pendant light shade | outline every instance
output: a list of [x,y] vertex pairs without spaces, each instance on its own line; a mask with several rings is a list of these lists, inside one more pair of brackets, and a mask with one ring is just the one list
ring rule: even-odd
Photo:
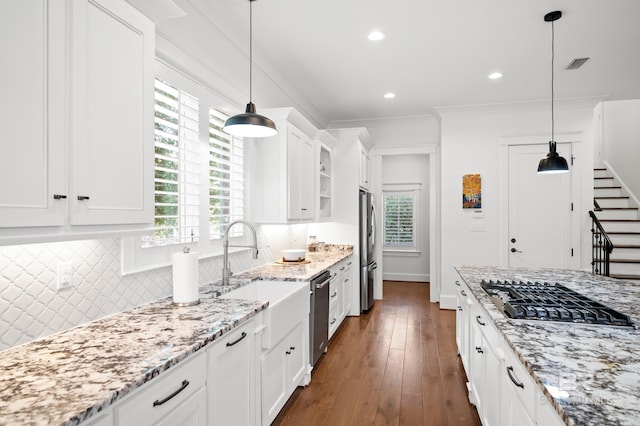
[[549,144],[549,148],[550,152],[548,153],[546,158],[540,160],[537,172],[540,174],[550,174],[568,172],[568,165],[566,159],[560,156],[556,151],[556,142],[550,140]]
[[255,106],[252,102],[248,102],[245,113],[235,115],[227,119],[223,128],[225,132],[234,136],[260,138],[273,136],[277,134],[277,130],[274,122],[270,119],[262,115],[256,114]]
[[273,136],[277,134],[277,129],[275,123],[267,117],[257,114],[255,105],[252,101],[252,67],[253,63],[252,58],[252,2],[256,0],[249,0],[250,6],[250,69],[249,94],[250,100],[246,107],[245,113],[235,115],[226,120],[223,131],[233,136],[244,137],[260,138]]
[[554,56],[554,22],[562,17],[562,11],[554,11],[546,14],[544,17],[545,22],[551,22],[552,26],[551,67],[551,140],[549,143],[549,152],[546,158],[540,160],[537,172],[540,174],[548,174],[568,172],[569,170],[567,161],[556,152],[556,143],[554,139]]

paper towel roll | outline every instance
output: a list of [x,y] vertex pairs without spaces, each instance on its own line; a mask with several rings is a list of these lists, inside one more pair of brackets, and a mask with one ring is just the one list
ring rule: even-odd
[[182,252],[173,254],[173,302],[176,304],[194,304],[199,301],[198,294],[199,279],[198,262],[198,257],[197,253]]

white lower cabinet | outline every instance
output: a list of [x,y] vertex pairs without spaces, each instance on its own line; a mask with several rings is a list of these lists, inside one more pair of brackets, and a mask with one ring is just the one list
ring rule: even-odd
[[169,370],[149,384],[143,387],[135,394],[113,409],[117,426],[164,425],[207,425],[206,372],[207,364],[206,355],[204,351],[177,365],[173,371]]
[[253,320],[233,330],[220,341],[215,343],[207,352],[207,407],[210,424],[231,425],[251,425],[260,424],[257,418],[255,393],[256,387],[256,378],[255,367],[256,359],[255,328]]
[[468,379],[469,399],[476,407],[480,420],[484,426],[526,426],[533,425],[548,426],[563,425],[564,423],[519,359],[511,349],[496,328],[489,316],[463,281],[455,282],[458,289],[458,311],[456,317],[456,343]]
[[350,257],[334,265],[330,270],[331,276],[329,300],[330,301],[329,310],[329,338],[332,337],[345,318],[351,312],[352,298],[352,261]]
[[307,336],[304,331],[308,329],[308,321],[302,321],[297,324],[286,337],[261,357],[262,425],[269,425],[275,418],[297,386],[302,385],[309,361],[308,353],[305,349],[308,345]]
[[456,324],[456,341],[460,357],[465,371],[469,372],[469,328],[470,324],[469,320],[471,305],[471,301],[468,296],[470,290],[464,285],[459,282],[461,281],[456,281],[456,285],[458,290],[457,299]]
[[102,413],[90,419],[86,426],[113,426],[113,413],[112,409]]

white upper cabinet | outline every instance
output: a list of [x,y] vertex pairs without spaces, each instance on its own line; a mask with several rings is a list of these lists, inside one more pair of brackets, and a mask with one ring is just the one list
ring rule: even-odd
[[139,223],[151,223],[153,211],[153,90],[155,43],[153,23],[122,0],[86,0],[73,2],[72,70],[71,146],[70,223],[76,225]]
[[7,3],[0,18],[3,40],[12,40],[1,47],[5,62],[1,86],[5,102],[0,106],[6,135],[1,143],[4,161],[0,176],[4,184],[0,190],[0,244],[57,240],[107,232],[140,229],[153,224],[153,85],[155,48],[153,23],[123,0],[78,0],[63,2],[40,0],[24,0]]
[[[65,85],[64,67],[65,47],[64,8],[49,7],[49,2],[40,0],[23,0],[3,3],[3,12],[0,16],[0,33],[3,41],[0,45],[3,61],[0,88],[3,99],[0,110],[4,135],[1,144],[3,161],[0,170],[0,227],[45,226],[60,226],[65,222],[66,201],[59,196],[66,196],[64,142],[66,117],[64,113]],[[54,200],[54,194],[60,195]]]
[[256,153],[252,170],[256,204],[255,213],[256,221],[264,223],[279,223],[311,221],[315,218],[316,194],[316,180],[315,141],[313,137],[317,130],[308,120],[292,108],[278,108],[259,112],[274,121],[278,129],[278,135],[268,138],[255,139],[253,142]]
[[332,197],[334,183],[332,179],[333,172],[332,163],[332,149],[337,143],[336,139],[326,130],[321,130],[318,134],[316,144],[316,164],[317,168],[316,179],[316,191],[317,195],[316,206],[316,221],[330,221],[332,218]]

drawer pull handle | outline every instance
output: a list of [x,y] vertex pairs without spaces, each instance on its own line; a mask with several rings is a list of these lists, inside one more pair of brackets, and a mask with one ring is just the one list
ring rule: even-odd
[[456,280],[455,283],[455,285],[459,287],[460,286],[460,282]]
[[331,296],[331,298],[334,298],[337,294],[337,292],[334,292]]
[[91,198],[88,196],[78,195],[77,198],[77,200],[81,201],[88,200]]
[[189,381],[185,379],[182,383],[180,388],[173,392],[172,394],[165,398],[161,400],[157,400],[153,402],[153,407],[162,405],[170,400],[176,396],[185,389],[189,385]]
[[337,319],[336,318],[332,318],[334,319],[330,322],[330,325],[332,325],[336,323]]
[[478,346],[476,348],[475,346],[475,350],[478,352],[476,353],[482,353],[484,352],[482,348]]
[[351,261],[350,261],[346,264],[350,266],[352,263]]
[[58,194],[54,194],[53,197],[55,200],[66,199],[67,197],[66,195]]
[[460,293],[461,295],[466,297],[467,295],[465,291],[463,290],[461,290]]
[[476,320],[481,326],[485,326],[486,324],[486,323],[481,321],[481,316],[476,316]]
[[508,367],[507,368],[507,372],[510,379],[513,383],[515,385],[520,388],[524,389],[524,385],[522,382],[518,382],[514,376],[513,373],[513,368],[514,367],[510,366]]
[[340,268],[340,271],[344,271],[345,267],[344,266]]
[[285,353],[286,355],[290,355],[292,353],[290,351],[286,351]]
[[458,311],[463,311],[463,308],[460,306],[457,307]]
[[227,341],[226,346],[229,347],[233,346],[238,343],[242,340],[247,336],[247,334],[246,332],[242,332],[240,337],[239,338],[232,342],[228,342]]
[[290,349],[292,351],[296,349],[294,346],[291,346]]

